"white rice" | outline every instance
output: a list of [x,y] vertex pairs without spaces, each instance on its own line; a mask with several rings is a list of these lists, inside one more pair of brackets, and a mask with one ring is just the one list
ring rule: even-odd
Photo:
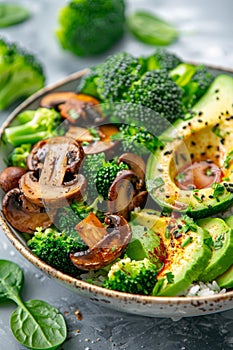
[[184,297],[185,296],[191,297],[196,296],[206,296],[218,294],[222,294],[226,292],[226,288],[222,289],[220,288],[216,281],[214,281],[206,283],[200,281],[200,282],[193,283],[189,288],[182,293]]

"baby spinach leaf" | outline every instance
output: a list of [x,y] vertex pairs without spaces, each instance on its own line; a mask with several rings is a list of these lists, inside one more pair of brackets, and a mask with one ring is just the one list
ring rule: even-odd
[[18,265],[10,261],[4,260],[0,260],[0,302],[9,299],[13,300],[18,306],[11,316],[10,324],[12,332],[16,339],[23,345],[31,349],[38,350],[55,350],[65,341],[67,334],[66,324],[64,319],[57,309],[44,301],[38,300],[30,300],[24,303],[21,299],[19,294],[23,285],[24,277],[23,272]]
[[1,28],[6,27],[23,22],[24,21],[29,18],[30,15],[28,10],[24,7],[20,5],[11,3],[1,3],[0,6],[0,26]]
[[55,349],[61,345],[65,341],[66,337],[66,325],[63,317],[58,311],[58,310],[44,301],[38,300],[32,300],[25,302],[25,307],[19,306],[11,315],[10,323],[13,334],[18,341],[25,346],[31,349]]
[[137,11],[128,17],[127,22],[129,31],[139,40],[144,43],[151,45],[158,45],[165,46],[170,44],[177,39],[179,34],[177,30],[173,25],[153,14],[143,11]]
[[24,278],[23,273],[23,272],[18,265],[12,262],[5,260],[0,260],[0,301],[4,301],[5,300],[10,299],[14,300],[15,295],[18,295],[22,287]]

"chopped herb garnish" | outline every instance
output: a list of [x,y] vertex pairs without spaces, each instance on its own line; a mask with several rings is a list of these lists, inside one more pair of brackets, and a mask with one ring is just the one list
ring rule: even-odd
[[205,238],[204,240],[204,244],[208,246],[210,248],[212,248],[214,246],[214,242],[212,238],[213,237],[208,237],[210,238]]
[[214,249],[217,250],[221,249],[223,247],[224,235],[222,234],[220,234],[216,239],[213,244]]
[[94,141],[98,141],[100,140],[100,136],[98,130],[93,127],[89,127],[91,128],[88,128],[89,133],[93,136],[94,140]]
[[197,201],[201,203],[202,201],[201,197],[200,199],[196,194],[193,194],[193,196]]
[[221,131],[221,130],[218,126],[214,126],[212,129],[212,131],[217,137],[222,138]]
[[170,239],[170,231],[169,227],[166,227],[165,234],[165,238]]
[[168,272],[167,274],[166,272],[166,276],[168,284],[170,284],[174,283],[174,276],[172,272]]
[[233,150],[231,150],[228,154],[225,160],[223,165],[224,167],[224,168],[228,169],[231,161],[233,160]]
[[175,178],[175,180],[179,181],[177,182],[182,182],[185,178],[185,174],[183,173],[179,173]]
[[212,176],[213,174],[211,168],[207,168],[206,171],[206,175],[208,176]]
[[214,190],[213,194],[214,198],[218,201],[217,202],[221,201],[219,199],[219,195],[220,197],[223,193],[224,195],[225,190],[225,187],[221,184],[217,183],[213,183],[212,186],[212,187]]
[[188,244],[192,242],[192,237],[187,237],[181,245],[182,249],[183,248],[188,245]]

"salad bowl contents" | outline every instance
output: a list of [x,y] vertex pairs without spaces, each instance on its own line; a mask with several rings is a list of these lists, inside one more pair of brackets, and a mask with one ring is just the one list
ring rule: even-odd
[[61,283],[80,294],[119,310],[151,316],[178,317],[201,315],[231,308],[233,281],[233,217],[230,212],[233,202],[233,142],[231,136],[233,125],[233,78],[231,72],[183,62],[177,55],[158,49],[154,54],[148,57],[134,57],[129,54],[121,53],[111,56],[103,63],[86,71],[76,73],[59,83],[38,92],[17,108],[3,125],[1,135],[1,158],[5,160],[1,165],[0,184],[2,191],[2,208],[1,225],[8,238],[27,259]]

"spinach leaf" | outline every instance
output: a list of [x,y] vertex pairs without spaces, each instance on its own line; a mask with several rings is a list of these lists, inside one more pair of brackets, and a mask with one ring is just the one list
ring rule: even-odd
[[19,294],[23,284],[24,277],[23,272],[17,264],[6,260],[0,260],[0,302],[9,299],[13,300],[18,306],[11,316],[10,324],[12,332],[16,339],[23,345],[31,349],[50,350],[55,350],[65,341],[67,334],[67,330],[64,318],[58,311],[57,309],[44,301],[38,300],[30,300],[26,302],[23,302]]
[[12,262],[5,260],[0,260],[0,301],[4,301],[5,300],[10,299],[14,300],[15,295],[18,295],[22,287],[24,278],[23,273],[23,272],[18,265]]
[[165,46],[170,44],[177,39],[179,34],[177,30],[173,25],[153,14],[143,11],[137,11],[129,16],[127,20],[128,28],[131,33],[139,40],[144,43],[151,45],[158,45]]
[[24,21],[29,18],[30,15],[28,10],[24,7],[20,5],[16,4],[5,3],[1,3],[0,6],[0,28],[6,27],[23,22]]
[[64,319],[62,315],[58,313],[58,310],[44,301],[38,300],[32,300],[25,302],[24,306],[18,306],[11,316],[10,323],[13,334],[18,341],[25,346],[31,349],[55,349],[61,345],[66,338],[66,327]]

